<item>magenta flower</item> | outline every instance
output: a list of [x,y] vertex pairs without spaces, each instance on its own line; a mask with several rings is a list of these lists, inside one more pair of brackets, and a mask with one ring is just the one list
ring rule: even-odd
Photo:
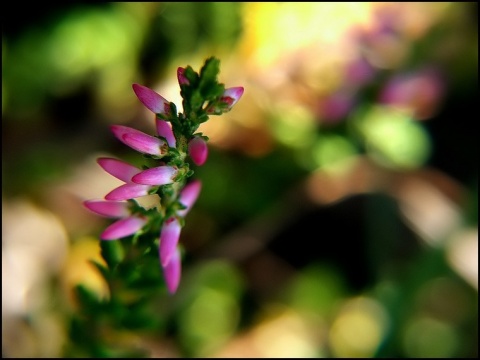
[[140,215],[130,215],[128,207],[128,203],[116,201],[88,200],[83,202],[86,208],[95,213],[102,216],[121,219],[113,223],[104,230],[100,236],[101,240],[113,240],[128,236],[133,234],[140,230],[146,223],[147,219]]
[[114,189],[105,196],[105,200],[126,200],[147,195],[151,187],[148,185],[135,183],[131,180],[133,176],[141,172],[141,170],[134,166],[123,161],[112,158],[100,158],[96,160],[104,170],[115,177],[125,182],[126,183]]
[[215,103],[207,107],[206,111],[208,114],[212,114],[219,115],[225,112],[230,111],[232,107],[236,104],[243,94],[245,89],[242,87],[233,87],[225,90],[219,100]]
[[150,110],[154,113],[163,115],[168,116],[171,111],[170,107],[170,103],[160,95],[151,89],[147,87],[137,84],[133,84],[132,87],[139,100]]
[[188,152],[193,161],[196,165],[200,166],[204,164],[207,158],[208,154],[208,149],[206,141],[201,137],[197,136],[195,137],[189,141],[188,146]]

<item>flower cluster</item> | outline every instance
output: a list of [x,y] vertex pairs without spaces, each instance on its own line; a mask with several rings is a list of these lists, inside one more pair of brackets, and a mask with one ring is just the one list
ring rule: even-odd
[[[208,157],[207,137],[195,132],[201,122],[207,121],[209,115],[219,115],[230,110],[243,94],[243,87],[235,87],[226,89],[216,81],[217,62],[212,58],[207,61],[199,75],[190,68],[178,68],[177,75],[183,99],[184,114],[177,113],[175,104],[169,102],[150,88],[137,84],[132,85],[134,92],[143,105],[155,114],[156,135],[152,136],[130,127],[121,125],[112,125],[111,130],[117,139],[131,148],[141,153],[156,165],[146,165],[141,169],[118,159],[102,157],[98,159],[98,164],[107,172],[125,183],[106,194],[104,199],[83,201],[86,208],[99,215],[118,219],[101,233],[100,238],[104,240],[114,240],[133,235],[142,235],[154,229],[161,231],[154,238],[159,239],[159,257],[168,291],[173,294],[177,290],[181,275],[181,253],[179,247],[179,239],[185,216],[198,198],[202,183],[198,180],[187,181],[193,172],[189,167],[188,158],[197,166],[203,165]],[[155,213],[140,206],[134,199],[153,194],[158,195],[160,203]]]

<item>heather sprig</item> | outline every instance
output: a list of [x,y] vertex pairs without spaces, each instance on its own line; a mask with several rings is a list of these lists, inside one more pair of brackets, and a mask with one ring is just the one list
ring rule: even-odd
[[[120,270],[126,266],[135,269],[135,261],[142,264],[141,257],[157,252],[167,290],[172,294],[176,293],[181,277],[181,260],[182,252],[179,241],[186,215],[198,198],[201,188],[201,180],[191,178],[194,172],[190,165],[201,166],[206,162],[208,155],[207,136],[197,132],[199,125],[208,120],[210,115],[220,115],[231,110],[243,94],[243,87],[227,88],[217,80],[219,69],[219,60],[213,57],[206,60],[199,73],[195,72],[190,66],[178,68],[177,75],[182,101],[183,112],[178,112],[177,106],[146,86],[134,83],[131,87],[142,104],[154,114],[156,134],[147,134],[131,127],[113,124],[110,128],[116,138],[127,146],[141,153],[146,163],[140,168],[115,158],[99,158],[98,163],[109,174],[123,181],[122,185],[112,190],[102,200],[88,200],[83,203],[89,210],[106,217],[118,219],[105,229],[100,236],[102,243],[102,254],[107,265],[95,264],[109,281],[117,276]],[[136,199],[146,195],[158,195],[158,205],[148,209],[142,207]],[[134,284],[137,279],[130,281],[126,279],[127,287]],[[110,241],[116,244],[107,245]]]

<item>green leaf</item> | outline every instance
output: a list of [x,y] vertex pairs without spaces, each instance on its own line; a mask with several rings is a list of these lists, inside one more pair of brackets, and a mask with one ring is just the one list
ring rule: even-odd
[[208,82],[211,81],[215,82],[218,80],[216,80],[220,70],[220,61],[214,57],[211,57],[206,60],[204,65],[201,70],[200,75],[200,86],[198,87],[202,87],[202,83]]
[[79,302],[84,308],[88,313],[94,313],[96,309],[100,308],[101,303],[96,294],[90,290],[85,286],[81,284],[75,286],[74,292]]
[[101,254],[104,259],[110,268],[112,269],[122,261],[125,255],[122,244],[119,240],[112,241],[100,241],[101,250]]

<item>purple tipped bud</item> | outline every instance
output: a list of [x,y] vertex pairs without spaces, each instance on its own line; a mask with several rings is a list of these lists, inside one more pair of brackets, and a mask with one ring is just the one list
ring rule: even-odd
[[152,186],[131,183],[127,183],[120,186],[114,189],[104,196],[106,200],[115,200],[119,201],[132,199],[147,195],[149,190]]
[[176,140],[173,133],[171,126],[168,122],[160,119],[156,119],[156,123],[157,133],[160,136],[164,137],[167,141],[169,146],[172,147],[176,147]]
[[189,80],[185,77],[184,72],[185,72],[185,68],[179,67],[177,70],[177,76],[179,84],[180,85],[188,85],[190,84]]
[[194,180],[188,184],[182,189],[180,193],[179,198],[180,203],[187,207],[186,208],[178,211],[177,212],[178,215],[184,217],[189,211],[197,199],[201,189],[202,183],[198,180]]
[[117,178],[125,182],[131,182],[132,177],[136,174],[140,172],[141,170],[132,165],[117,159],[111,158],[98,158],[97,161],[102,168],[107,172]]
[[131,235],[135,233],[139,230],[146,224],[147,220],[146,218],[137,216],[131,216],[126,218],[119,220],[115,222],[106,228],[100,236],[101,240],[112,240],[117,239]]
[[225,90],[220,100],[221,101],[227,104],[228,104],[230,110],[235,104],[236,104],[243,94],[244,92],[244,88],[242,87],[233,87]]
[[107,217],[120,218],[125,217],[129,215],[128,204],[129,203],[117,201],[89,200],[88,200],[84,202],[84,206],[93,212],[99,215]]
[[209,114],[219,115],[226,112],[230,111],[232,107],[236,104],[242,95],[243,95],[244,89],[243,87],[233,87],[225,90],[221,97],[218,100],[218,101],[210,105],[206,108],[206,112]]
[[160,114],[169,115],[170,113],[170,107],[169,102],[160,95],[151,89],[147,87],[137,84],[133,84],[132,87],[139,100],[151,111],[156,114]]
[[189,142],[188,147],[188,152],[193,161],[196,165],[200,166],[204,164],[207,158],[208,154],[208,149],[207,144],[203,138],[199,137],[195,137]]
[[172,255],[169,262],[164,268],[164,276],[167,287],[170,294],[174,294],[177,290],[180,281],[181,275],[181,257],[179,251],[177,247]]
[[163,185],[172,183],[173,179],[176,175],[178,171],[176,168],[169,166],[158,166],[160,167],[151,168],[143,171],[132,177],[132,181],[138,184],[151,185]]
[[178,243],[180,235],[181,230],[181,226],[177,218],[171,217],[166,220],[163,225],[160,236],[159,255],[161,264],[163,267],[167,266],[171,258],[174,253]]

